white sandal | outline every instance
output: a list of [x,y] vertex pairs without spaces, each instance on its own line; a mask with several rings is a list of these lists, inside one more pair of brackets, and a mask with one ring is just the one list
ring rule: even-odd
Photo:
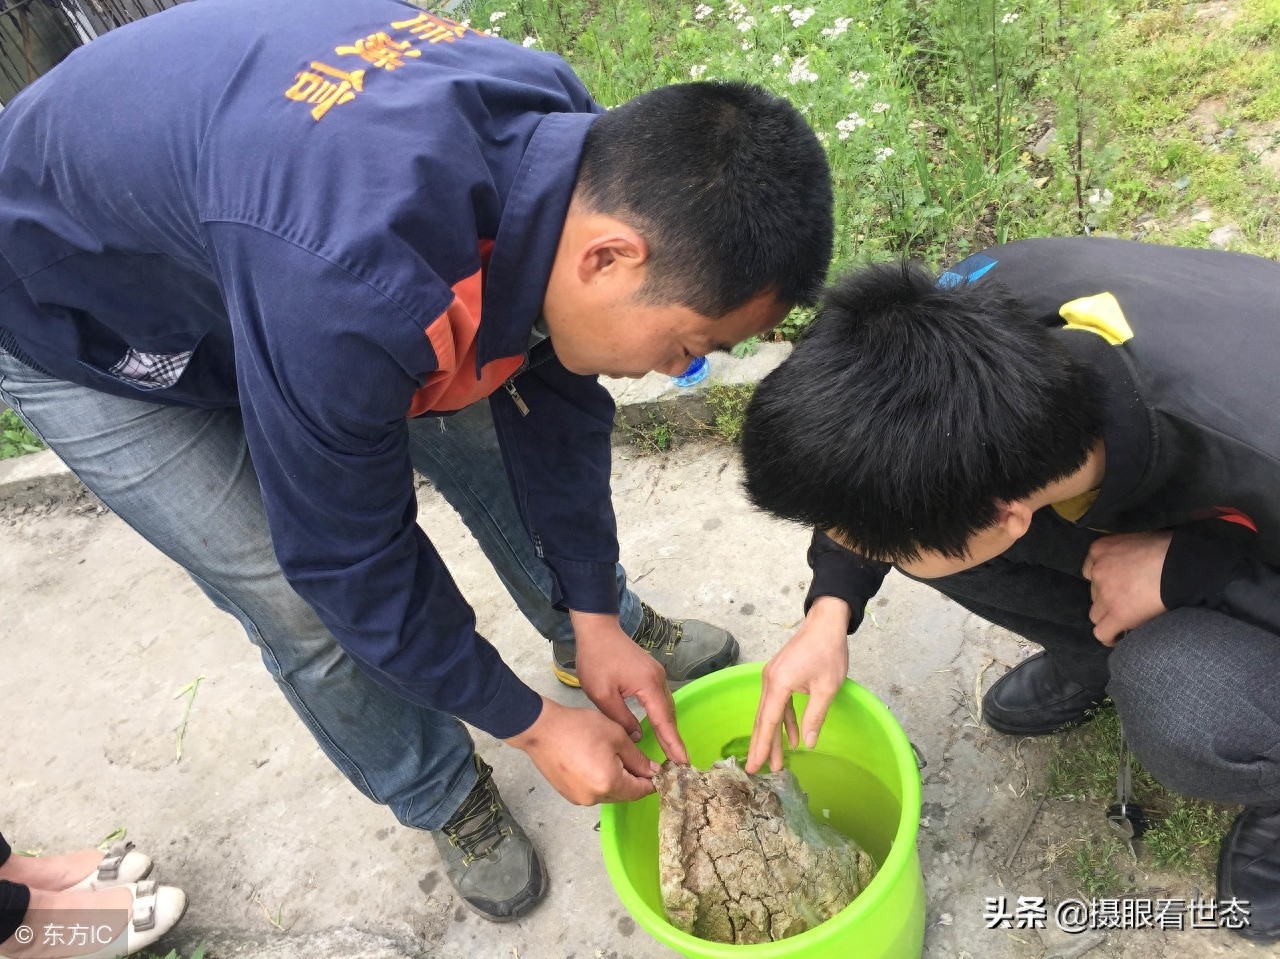
[[151,858],[137,851],[132,842],[115,842],[108,850],[103,860],[92,873],[65,891],[95,890],[115,887],[140,882],[150,875],[153,865]]
[[188,903],[186,894],[178,887],[158,885],[155,881],[123,884],[133,892],[134,900],[129,926],[123,935],[114,943],[78,959],[120,959],[150,947],[175,927],[185,913]]
[[[152,946],[176,926],[185,913],[188,902],[186,894],[179,888],[159,885],[154,881],[148,880],[138,883],[128,883],[118,887],[130,890],[133,898],[128,925],[111,942],[92,952],[79,955],[75,959],[122,959]],[[78,929],[89,932],[94,938],[88,945],[96,945],[113,933],[114,923],[95,926],[77,925]],[[33,949],[39,950],[39,944],[32,946],[32,935],[25,941],[17,939],[19,952],[10,955],[30,956]],[[104,916],[101,911],[86,910],[85,915]],[[75,911],[69,911],[66,918],[75,919]]]

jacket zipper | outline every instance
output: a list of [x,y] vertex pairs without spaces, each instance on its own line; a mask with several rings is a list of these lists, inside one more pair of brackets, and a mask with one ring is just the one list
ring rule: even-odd
[[530,411],[527,405],[519,394],[514,385],[514,376],[505,381],[504,386],[522,417],[528,415]]

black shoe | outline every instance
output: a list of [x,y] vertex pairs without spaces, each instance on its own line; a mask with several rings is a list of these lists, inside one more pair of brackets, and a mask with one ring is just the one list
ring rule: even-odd
[[478,756],[474,756],[479,779],[459,808],[441,830],[432,834],[445,865],[446,875],[465,904],[486,919],[497,922],[512,921],[529,912],[546,897],[547,873],[535,848],[500,796],[492,780],[492,768]]
[[1231,930],[1247,939],[1264,942],[1280,941],[1280,807],[1246,807],[1236,820],[1222,843],[1217,872],[1217,894],[1219,911],[1230,899],[1239,900],[1241,911],[1248,913],[1248,924]]
[[983,698],[983,718],[988,725],[1004,734],[1023,737],[1047,735],[1087,722],[1106,698],[1105,689],[1089,689],[1062,676],[1044,652],[1028,659],[1007,673],[990,688]]

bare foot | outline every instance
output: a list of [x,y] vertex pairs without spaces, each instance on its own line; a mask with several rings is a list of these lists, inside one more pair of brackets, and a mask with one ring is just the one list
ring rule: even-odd
[[59,855],[32,857],[11,855],[0,868],[0,879],[23,884],[35,889],[50,891],[65,890],[89,876],[104,859],[104,853],[97,849],[88,849]]
[[29,907],[22,926],[8,939],[0,943],[0,955],[6,959],[69,959],[94,953],[123,936],[128,925],[134,898],[129,888],[112,888],[93,891],[53,892],[32,888]]

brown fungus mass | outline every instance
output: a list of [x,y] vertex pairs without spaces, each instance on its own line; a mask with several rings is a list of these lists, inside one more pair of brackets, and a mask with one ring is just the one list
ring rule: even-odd
[[668,920],[677,927],[702,939],[733,944],[764,943],[797,935],[825,921],[847,906],[865,887],[877,871],[874,861],[850,839],[810,815],[806,795],[788,770],[749,777],[732,759],[716,763],[707,771],[666,763],[656,779],[660,801],[659,835],[660,881]]

